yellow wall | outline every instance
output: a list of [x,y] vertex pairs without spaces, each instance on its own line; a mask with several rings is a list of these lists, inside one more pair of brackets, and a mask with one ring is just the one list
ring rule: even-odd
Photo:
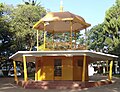
[[[81,81],[82,80],[82,76],[83,66],[83,56],[74,56],[73,59],[73,80],[80,80]],[[85,73],[85,79],[87,82],[89,78],[88,77],[88,63],[87,63],[89,59],[88,58],[87,56],[86,68]],[[79,61],[81,65],[82,66],[78,66],[78,59]]]
[[[80,59],[82,61],[84,60],[82,58],[84,57],[79,57],[75,56],[77,57],[73,57],[73,80],[82,80],[82,68],[84,67],[80,66],[82,67],[78,66],[78,59]],[[82,63],[82,62],[81,62],[81,63]]]
[[62,70],[62,80],[73,80],[73,62],[72,57],[66,57],[66,58],[62,60],[62,65],[63,63]]
[[54,62],[53,61],[50,57],[46,58],[47,57],[41,57],[41,67],[40,80],[53,80],[54,70],[53,72],[54,67],[52,66],[54,66]]
[[[59,57],[52,57],[49,56],[45,57],[39,57],[41,58],[39,62],[41,68],[40,71],[39,78],[37,79],[42,80],[82,80],[82,65],[81,67],[76,64],[78,64],[77,61],[79,58],[83,63],[83,57],[81,56],[77,57],[79,56],[73,57],[61,57],[63,56]],[[54,59],[62,59],[62,76],[60,77],[54,77]],[[86,64],[86,80],[88,80],[88,68]]]

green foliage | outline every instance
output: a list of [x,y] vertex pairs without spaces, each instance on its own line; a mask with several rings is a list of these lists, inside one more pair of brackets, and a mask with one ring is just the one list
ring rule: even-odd
[[18,5],[18,7],[16,7],[13,11],[10,16],[11,18],[11,31],[15,33],[14,37],[15,39],[14,43],[15,42],[14,46],[10,47],[13,48],[13,47],[17,50],[15,51],[21,50],[25,50],[23,49],[30,50],[31,50],[34,45],[35,45],[36,41],[36,31],[32,29],[32,26],[44,15],[45,15],[46,12],[44,8],[39,5],[39,6],[28,5],[24,4],[26,5]]
[[107,53],[111,53],[111,51],[114,55],[114,49],[117,48],[117,47],[120,42],[120,33],[119,35],[120,29],[120,7],[119,3],[120,5],[120,0],[116,0],[116,1],[115,5],[114,5],[107,10],[106,13],[105,18],[103,23],[97,25],[90,30],[89,35],[89,49],[94,49],[92,50],[100,51],[104,52],[105,48],[107,51]]
[[107,45],[110,47],[111,45],[111,49],[109,49],[110,52],[114,51],[115,47],[116,49],[117,47],[120,42],[120,33],[119,35],[120,29],[120,7],[119,3],[120,5],[120,0],[116,0],[115,6],[114,4],[113,6],[109,8],[110,9],[106,11],[106,14],[104,22],[104,29],[106,32],[107,34],[108,32],[108,38],[106,40]]
[[89,33],[88,38],[88,43],[89,49],[95,50],[98,51],[102,51],[103,53],[104,49],[103,49],[106,44],[105,43],[105,35],[106,35],[104,30],[103,29],[104,24],[98,24],[98,25],[93,27],[89,32],[88,35]]
[[[10,62],[8,58],[10,58],[8,57],[17,51],[20,50],[32,50],[33,46],[36,46],[36,30],[33,30],[32,27],[38,20],[46,14],[46,10],[40,4],[40,3],[33,2],[35,0],[32,0],[32,2],[31,3],[27,5],[26,3],[22,5],[19,5],[15,7],[11,5],[7,5],[0,3],[0,67],[6,67],[6,69],[10,68],[12,64]],[[7,64],[10,63],[10,65]],[[41,32],[40,34],[42,34]]]
[[24,4],[23,5],[19,5],[16,7],[15,7],[11,5],[7,6],[9,5],[1,4],[0,2],[0,57],[5,57],[6,59],[11,55],[17,51],[20,50],[31,50],[34,45],[35,47],[36,43],[36,30],[33,30],[32,27],[38,20],[46,14],[46,10],[40,4],[34,3],[34,5],[32,1],[32,3],[28,5]]
[[10,48],[9,48],[12,43],[12,39],[13,33],[9,31],[10,25],[9,24],[10,22],[9,15],[11,12],[11,7],[13,6],[9,6],[2,4],[1,3],[0,12],[1,12],[0,15],[1,13],[0,18],[0,55],[4,56],[8,56],[7,57],[10,55]]

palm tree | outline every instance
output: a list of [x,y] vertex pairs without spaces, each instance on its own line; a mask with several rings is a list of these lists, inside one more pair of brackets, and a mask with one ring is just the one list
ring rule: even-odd
[[27,5],[34,5],[32,6],[36,5],[37,0],[29,0],[27,1],[23,0],[23,2]]

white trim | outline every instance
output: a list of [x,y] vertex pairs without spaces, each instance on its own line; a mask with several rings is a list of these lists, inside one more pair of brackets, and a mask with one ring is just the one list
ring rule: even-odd
[[90,56],[94,61],[94,59],[97,60],[113,60],[114,58],[118,58],[118,56],[113,55],[109,54],[105,54],[105,53],[98,52],[87,50],[67,50],[65,51],[19,51],[14,54],[13,55],[9,57],[10,58],[8,59],[19,60],[19,57],[20,59],[23,55],[29,57],[34,57],[49,56],[67,56],[65,57],[79,56],[86,54],[86,56]]

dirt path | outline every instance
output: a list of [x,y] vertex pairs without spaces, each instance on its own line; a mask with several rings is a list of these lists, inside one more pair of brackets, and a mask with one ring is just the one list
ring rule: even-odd
[[[83,90],[80,92],[120,92],[120,78],[115,78],[114,76],[113,81],[115,81],[115,83],[108,85],[97,87],[95,87]],[[101,79],[105,79],[105,77],[103,76],[96,76],[98,77],[94,76],[91,78],[97,80]]]
[[[14,84],[14,78],[13,77],[7,78],[0,77],[0,92],[34,92],[32,91],[37,92],[80,92],[78,91],[83,92],[120,92],[120,79],[116,78],[114,78],[112,79],[116,81],[116,83],[112,84],[99,87],[95,87],[82,90],[56,90],[50,89],[52,90],[47,90],[33,89],[25,89]],[[106,79],[106,77],[104,76],[94,76],[89,78],[91,78],[91,80],[95,80],[98,81],[96,80]]]

